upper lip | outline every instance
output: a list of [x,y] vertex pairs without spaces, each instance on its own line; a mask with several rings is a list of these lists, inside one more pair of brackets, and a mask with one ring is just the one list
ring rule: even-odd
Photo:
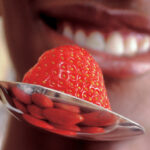
[[[81,22],[85,22],[94,26],[100,27],[105,26],[111,24],[111,28],[116,28],[121,26],[125,26],[136,31],[144,33],[150,33],[150,18],[146,15],[134,10],[135,11],[128,9],[120,9],[108,7],[105,6],[96,0],[92,1],[87,0],[83,1],[74,0],[66,2],[62,2],[58,0],[56,1],[58,2],[52,1],[48,3],[43,3],[41,6],[37,5],[37,10],[50,16],[59,19],[75,21],[80,23]],[[101,65],[102,69],[104,72],[104,74],[115,77],[129,77],[142,74],[150,70],[150,53],[143,54],[135,56],[131,58],[120,57],[112,56],[104,53],[95,54],[97,59],[96,59]],[[94,53],[94,51],[92,52],[90,53]],[[87,3],[84,2],[87,1]]]
[[[40,11],[50,15],[51,16],[61,19],[76,20],[82,22],[90,23],[97,26],[105,26],[111,22],[111,25],[118,26],[126,26],[132,29],[147,33],[150,33],[150,15],[147,15],[140,11],[135,9],[134,10],[130,8],[118,8],[107,6],[103,4],[97,0],[83,0],[85,1],[77,0],[65,0],[65,2],[61,0],[52,1],[46,0],[44,0],[46,1],[39,4],[41,5],[36,5],[36,9],[40,10]],[[88,13],[88,18],[87,16]]]

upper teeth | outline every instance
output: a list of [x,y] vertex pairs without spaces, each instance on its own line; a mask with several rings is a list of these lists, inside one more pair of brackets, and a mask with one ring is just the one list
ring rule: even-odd
[[92,49],[99,50],[104,50],[105,46],[104,36],[99,32],[92,32],[88,37],[86,40],[85,46]]
[[139,51],[146,52],[149,50],[150,46],[150,40],[149,36],[145,36],[139,43]]
[[73,39],[73,34],[72,30],[70,26],[65,26],[63,30],[63,35],[64,35],[69,38],[72,39]]
[[106,42],[105,50],[109,53],[116,55],[122,55],[124,52],[124,47],[123,38],[119,32],[114,32],[110,34]]
[[86,36],[84,32],[82,31],[84,30],[77,30],[79,31],[75,32],[74,37],[75,42],[81,46],[85,46],[86,38]]
[[65,25],[63,29],[62,34],[70,39],[75,41],[78,45],[91,49],[99,51],[104,51],[111,54],[119,56],[125,55],[126,56],[131,56],[137,54],[137,53],[146,52],[150,49],[150,36],[146,35],[142,35],[142,36],[139,40],[138,37],[136,34],[130,34],[125,37],[124,37],[122,33],[118,31],[111,32],[108,36],[109,37],[104,36],[104,34],[98,31],[93,31],[89,34],[87,35],[85,31],[82,29],[78,29],[74,31],[73,30],[70,25]]
[[129,36],[125,39],[125,45],[124,43],[125,47],[125,54],[128,55],[133,55],[137,53],[138,49],[138,44],[136,39],[135,36],[131,35]]

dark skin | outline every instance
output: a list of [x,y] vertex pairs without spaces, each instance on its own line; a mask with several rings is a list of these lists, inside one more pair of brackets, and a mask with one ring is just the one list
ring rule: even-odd
[[[145,127],[146,131],[144,135],[129,140],[116,142],[90,142],[71,139],[49,133],[43,132],[30,126],[23,122],[20,122],[12,118],[9,125],[7,137],[3,146],[3,150],[15,150],[19,149],[23,150],[50,149],[60,150],[67,149],[79,149],[94,150],[98,149],[115,150],[122,150],[126,149],[131,150],[139,150],[141,149],[148,150],[150,146],[149,140],[150,138],[150,122],[147,118],[150,113],[149,107],[150,103],[149,99],[150,95],[149,88],[150,90],[150,77],[149,66],[148,69],[140,74],[136,70],[131,78],[123,78],[118,75],[113,78],[108,77],[109,70],[106,72],[105,68],[103,68],[104,73],[106,74],[105,79],[106,86],[112,107],[113,110],[139,123]],[[51,29],[47,30],[48,27],[42,22],[37,12],[42,11],[50,13],[53,11],[47,11],[47,7],[55,6],[57,4],[66,2],[68,5],[68,1],[58,0],[54,1],[50,0],[43,0],[45,1],[37,0],[30,1],[24,0],[16,0],[12,2],[8,0],[2,0],[2,16],[4,17],[5,29],[11,56],[17,72],[18,82],[22,79],[23,75],[37,60],[37,59],[45,50],[59,45],[70,44],[70,40],[64,38]],[[117,14],[113,14],[111,18],[113,17],[117,19],[124,18],[123,20],[119,22],[119,25],[124,26],[128,24],[131,28],[140,32],[149,33],[149,18],[150,12],[149,8],[150,4],[149,0],[130,0],[125,1],[117,0],[95,0],[94,3],[103,4],[103,8],[99,6],[100,11],[97,12],[98,15],[102,8],[109,10],[112,8],[117,10]],[[84,0],[83,3],[89,4],[92,1]],[[119,17],[125,12],[129,12],[123,17]],[[145,60],[142,55],[139,60]],[[117,27],[118,25],[111,23],[111,25]],[[52,14],[59,16],[56,12]],[[144,57],[149,57],[148,53]],[[137,56],[134,60],[138,60]],[[126,70],[127,77],[128,77],[128,73]],[[145,62],[149,65],[148,61]],[[134,24],[135,20],[137,24]],[[145,20],[145,23],[141,22]]]

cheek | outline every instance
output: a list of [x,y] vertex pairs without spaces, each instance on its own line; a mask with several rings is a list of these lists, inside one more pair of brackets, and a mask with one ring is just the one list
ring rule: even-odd
[[135,150],[147,149],[150,145],[149,141],[150,137],[150,121],[148,118],[150,114],[150,108],[149,110],[150,102],[150,91],[149,93],[150,85],[150,74],[148,74],[134,79],[130,79],[126,80],[118,81],[107,79],[106,82],[109,97],[111,105],[112,105],[112,110],[121,114],[140,124],[145,128],[146,132],[145,134],[136,138],[132,140],[120,142],[116,144],[114,142],[112,147],[116,147],[115,148],[111,150],[126,150],[126,149],[130,150],[137,149]]
[[136,119],[137,117],[136,115],[139,115],[140,112],[138,111],[147,111],[149,110],[148,107],[150,104],[150,99],[149,101],[150,93],[149,91],[150,87],[150,83],[149,85],[150,78],[150,74],[149,74],[139,77],[133,79],[119,80],[106,79],[105,81],[108,94],[113,110],[124,115],[131,116],[135,115]]
[[149,143],[150,135],[150,121],[148,118],[150,111],[149,107],[150,105],[150,91],[149,93],[150,85],[149,83],[150,79],[150,74],[147,74],[147,75],[133,79],[124,80],[120,81],[118,80],[106,79],[105,81],[107,90],[111,105],[112,105],[112,110],[121,114],[139,123],[145,128],[146,132],[145,134],[138,137],[132,138],[128,140],[123,141],[109,142],[99,142],[93,143],[91,142],[87,144],[86,150],[96,150],[100,148],[101,149],[114,150],[142,150],[140,149],[148,150],[150,146],[150,141]]
[[142,124],[146,124],[144,123],[149,121],[146,118],[150,113],[150,108],[149,110],[150,102],[150,91],[149,93],[150,86],[149,82],[150,80],[149,76],[145,77],[144,76],[136,79],[123,81],[117,81],[109,82],[109,84],[107,84],[108,94],[110,101],[113,110],[127,117]]

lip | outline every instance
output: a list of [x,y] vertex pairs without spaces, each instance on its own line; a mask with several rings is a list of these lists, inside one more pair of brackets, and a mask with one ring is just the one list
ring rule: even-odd
[[[53,17],[62,20],[76,21],[77,22],[87,23],[94,26],[101,27],[105,26],[107,24],[111,24],[111,28],[114,28],[127,27],[135,31],[136,31],[144,33],[150,33],[150,19],[146,16],[137,12],[130,10],[114,9],[106,7],[98,3],[98,5],[95,1],[91,4],[89,0],[86,4],[78,1],[74,2],[75,1],[71,1],[72,3],[58,3],[52,2],[54,3],[47,3],[50,4],[46,6],[44,2],[42,6],[37,7],[38,12],[46,14],[51,17]],[[128,78],[138,76],[144,74],[149,71],[150,71],[150,52],[145,53],[130,57],[120,56],[122,57],[115,56],[102,52],[98,52],[94,50],[88,49],[87,49],[95,58],[101,67],[104,74],[105,75],[110,77],[119,78]],[[55,47],[60,45],[73,44],[74,44],[74,42],[70,40],[54,30],[53,30],[48,26],[44,23],[45,32],[47,39],[47,43],[50,47]],[[76,14],[77,15],[72,15],[72,14]],[[99,20],[103,20],[104,21],[99,21]],[[136,27],[135,24],[135,20],[136,22]],[[89,12],[90,9],[90,14]],[[118,21],[115,20],[120,20]]]

